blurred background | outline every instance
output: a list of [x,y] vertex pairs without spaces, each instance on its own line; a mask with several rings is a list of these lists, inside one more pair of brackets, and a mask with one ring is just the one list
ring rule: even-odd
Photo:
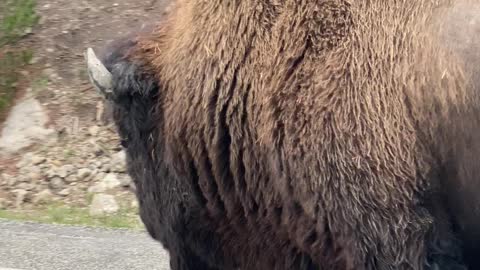
[[[83,53],[87,47],[100,48],[113,39],[141,28],[145,22],[151,23],[158,19],[169,8],[166,0],[131,1],[91,0],[82,1],[60,0],[0,0],[0,219],[9,222],[25,221],[38,223],[126,229],[143,232],[143,227],[138,217],[138,205],[133,193],[134,187],[125,170],[125,156],[114,128],[109,109],[97,94],[88,81]],[[1,243],[5,238],[0,234],[0,270],[3,266]],[[40,269],[38,265],[27,269]],[[62,269],[53,267],[44,269]]]

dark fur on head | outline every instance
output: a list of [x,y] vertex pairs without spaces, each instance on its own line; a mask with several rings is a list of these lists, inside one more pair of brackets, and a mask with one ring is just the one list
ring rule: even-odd
[[[474,227],[480,220],[468,213],[452,214],[452,210],[465,209],[465,202],[480,203],[473,196],[458,200],[463,194],[453,187],[475,182],[469,174],[478,167],[464,161],[471,153],[472,133],[480,130],[478,94],[465,76],[467,69],[437,35],[435,26],[452,7],[448,0],[436,1],[333,1],[289,0],[279,4],[274,1],[180,1],[170,17],[154,32],[114,43],[102,60],[113,76],[115,117],[120,136],[127,141],[128,170],[136,184],[141,216],[150,234],[170,251],[172,270],[294,269],[371,270],[447,270],[474,267],[478,260],[470,256],[468,262],[463,261],[462,250],[468,254],[479,246],[474,242],[467,251],[462,244],[477,232]],[[467,123],[461,117],[473,120]]]

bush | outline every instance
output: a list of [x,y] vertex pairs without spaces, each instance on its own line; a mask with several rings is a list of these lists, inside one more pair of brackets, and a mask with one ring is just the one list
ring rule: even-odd
[[18,69],[24,66],[31,61],[32,56],[32,52],[28,50],[25,50],[20,52],[12,52],[0,53],[0,115],[9,106],[15,95],[15,92],[19,75],[18,73]]
[[0,0],[0,122],[2,119],[6,110],[11,104],[15,94],[19,77],[19,69],[29,63],[32,58],[32,52],[29,50],[23,50],[13,49],[12,45],[27,33],[30,32],[32,27],[37,23],[39,18],[35,12],[36,0],[10,0],[4,1]]

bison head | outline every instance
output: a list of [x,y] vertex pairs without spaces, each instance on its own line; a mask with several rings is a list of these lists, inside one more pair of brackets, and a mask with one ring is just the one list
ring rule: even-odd
[[[163,209],[168,207],[143,207],[144,204],[153,206],[162,205],[160,198],[169,198],[169,182],[163,185],[168,188],[158,190],[157,185],[159,179],[164,179],[168,177],[163,170],[159,170],[155,162],[159,160],[155,157],[154,150],[160,137],[158,128],[160,115],[155,109],[158,102],[158,82],[152,74],[141,62],[134,51],[136,43],[132,38],[115,41],[106,47],[98,57],[90,47],[85,53],[87,68],[91,83],[113,109],[113,118],[118,134],[127,153],[127,169],[135,184],[135,189],[140,205],[140,215],[148,231],[153,238],[160,239],[164,229],[158,229],[159,225],[157,217],[164,216]],[[151,194],[159,192],[160,196],[155,195]]]
[[141,62],[138,58],[133,57],[136,43],[135,39],[128,37],[126,38],[117,40],[107,46],[100,55],[100,58],[96,55],[92,48],[88,48],[85,53],[88,73],[91,82],[99,94],[104,97],[113,108],[113,118],[117,127],[118,132],[122,140],[122,145],[125,146],[135,141],[140,142],[144,139],[139,136],[149,136],[152,134],[144,134],[149,133],[153,130],[154,121],[153,112],[157,100],[158,86],[156,79]]

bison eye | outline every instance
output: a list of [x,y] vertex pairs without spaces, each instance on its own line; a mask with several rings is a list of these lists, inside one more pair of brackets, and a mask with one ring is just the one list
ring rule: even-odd
[[122,138],[120,142],[122,146],[122,147],[127,148],[128,146],[128,139],[124,138]]

